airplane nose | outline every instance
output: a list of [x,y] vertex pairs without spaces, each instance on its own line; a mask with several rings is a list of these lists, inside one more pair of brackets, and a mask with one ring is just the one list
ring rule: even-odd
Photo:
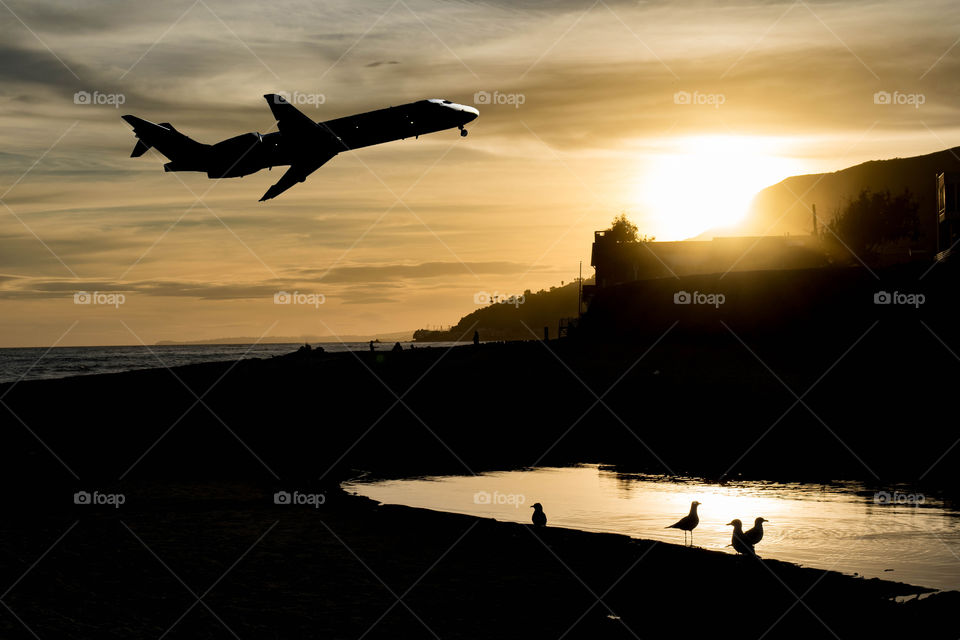
[[471,122],[479,116],[479,112],[476,108],[469,106],[465,105],[461,105],[461,109],[468,117],[467,122]]

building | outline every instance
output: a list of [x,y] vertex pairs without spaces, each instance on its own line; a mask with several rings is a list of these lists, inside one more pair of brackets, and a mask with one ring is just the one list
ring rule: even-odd
[[799,235],[740,237],[720,237],[705,241],[645,242],[620,242],[606,236],[607,231],[596,231],[592,249],[591,264],[596,270],[596,287],[600,288],[640,280],[742,271],[774,270],[815,268],[827,266],[828,262],[817,237],[813,235]]
[[937,174],[937,203],[938,207],[937,236],[937,249],[936,260],[943,260],[949,256],[953,247],[960,239],[960,173],[950,172],[945,172]]

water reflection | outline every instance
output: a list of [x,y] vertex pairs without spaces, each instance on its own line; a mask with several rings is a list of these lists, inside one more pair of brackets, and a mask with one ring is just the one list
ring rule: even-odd
[[742,482],[719,485],[694,481],[678,482],[657,477],[619,474],[590,465],[566,468],[543,468],[469,476],[429,478],[348,484],[346,488],[379,501],[528,523],[533,502],[542,502],[553,526],[615,533],[682,544],[682,531],[664,528],[688,512],[691,501],[698,500],[700,521],[695,533],[696,546],[730,552],[730,528],[725,524],[736,518],[751,524],[757,516],[766,518],[764,539],[757,547],[758,555],[810,566],[942,589],[960,589],[960,517],[929,497],[919,504],[878,497],[856,484],[818,485]]

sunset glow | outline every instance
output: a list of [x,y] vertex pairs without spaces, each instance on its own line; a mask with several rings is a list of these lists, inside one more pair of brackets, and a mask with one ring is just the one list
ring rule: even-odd
[[[929,153],[960,142],[952,83],[958,68],[955,2],[930,2],[922,12],[901,3],[743,3],[733,6],[692,3],[449,3],[426,1],[391,5],[333,2],[287,9],[246,2],[175,7],[162,4],[75,8],[52,2],[14,2],[2,27],[4,53],[0,193],[5,207],[0,218],[0,330],[4,346],[135,344],[143,342],[398,332],[456,322],[473,310],[476,292],[539,290],[573,279],[581,262],[588,278],[592,234],[625,211],[643,234],[670,241],[701,235],[808,232],[808,216],[774,229],[743,216],[756,191],[797,173],[834,171],[868,160]],[[449,130],[340,154],[282,197],[262,204],[256,201],[279,177],[280,168],[216,182],[199,173],[165,173],[155,152],[130,159],[135,139],[122,114],[165,123],[205,145],[276,125],[262,95],[285,92],[310,119],[322,121],[428,98],[445,98],[480,110],[467,138]],[[72,303],[77,291],[123,292],[126,303],[117,308]],[[322,307],[273,304],[278,290],[323,295]],[[892,95],[888,103],[874,101],[878,91]]]
[[729,233],[746,215],[751,200],[758,191],[791,175],[803,172],[803,162],[780,154],[783,142],[769,138],[738,136],[698,136],[671,141],[667,144],[663,154],[651,160],[650,165],[639,180],[635,195],[638,205],[650,222],[643,232],[660,240],[682,240],[710,230]]

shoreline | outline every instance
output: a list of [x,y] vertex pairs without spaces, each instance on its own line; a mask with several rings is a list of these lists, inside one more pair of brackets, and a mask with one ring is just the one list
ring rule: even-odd
[[[133,503],[118,510],[77,508],[55,514],[49,511],[33,523],[4,522],[3,575],[16,575],[73,522],[77,523],[4,601],[42,637],[84,637],[84,629],[97,625],[99,638],[160,636],[194,600],[163,563],[197,593],[216,583],[207,603],[239,637],[292,637],[307,631],[315,637],[405,637],[482,638],[496,637],[661,638],[676,637],[676,624],[693,624],[690,634],[751,637],[898,637],[948,637],[960,592],[939,592],[884,580],[859,578],[773,560],[754,561],[720,552],[605,533],[550,527],[536,531],[532,526],[396,505],[379,505],[366,498],[334,493],[320,509],[272,504],[268,493],[202,491],[174,508],[158,495],[156,502]],[[217,621],[198,609],[176,624],[179,634],[216,637]],[[24,631],[11,616],[0,619],[7,638]]]
[[[898,603],[902,599],[910,599],[915,596],[920,600],[935,594],[960,594],[959,589],[942,589],[924,586],[901,581],[877,577],[870,578],[857,574],[851,574],[833,569],[816,567],[770,557],[765,557],[758,554],[757,559],[767,564],[782,567],[789,567],[806,572],[818,572],[866,583],[876,582],[889,591]],[[730,559],[734,562],[747,562],[746,558],[722,550],[667,542],[609,531],[585,529],[550,525],[546,528],[560,536],[577,536],[582,534],[599,537],[592,544],[603,544],[603,536],[611,536],[644,545],[665,545],[672,552],[684,549],[696,553],[711,554]],[[472,518],[477,521],[487,521],[504,525],[526,527],[528,523],[519,523],[465,513],[405,505],[397,503],[382,503],[372,500],[379,508],[402,509],[433,514]],[[370,500],[363,496],[353,495],[353,497]]]
[[[939,500],[927,495],[923,506],[907,510],[878,505],[862,484],[792,485],[762,481],[735,481],[723,487],[694,478],[647,477],[637,484],[629,476],[607,471],[606,480],[596,479],[601,486],[615,483],[639,503],[635,514],[621,512],[616,494],[592,492],[593,476],[603,465],[581,464],[568,467],[494,471],[473,476],[419,476],[399,478],[381,478],[367,474],[345,481],[341,487],[349,493],[388,504],[508,522],[528,522],[532,494],[547,507],[551,526],[593,533],[614,533],[641,540],[680,545],[681,534],[664,529],[662,525],[676,520],[675,513],[658,511],[658,506],[678,490],[715,505],[716,493],[733,492],[744,505],[760,499],[766,506],[754,505],[754,513],[766,513],[776,523],[757,550],[762,557],[813,569],[835,571],[850,576],[888,580],[935,591],[960,590],[960,565],[951,571],[953,560],[947,551],[956,541],[951,521],[958,515]],[[731,554],[729,526],[719,526],[734,517],[728,513],[721,521],[717,513],[702,513],[696,539],[698,548]],[[471,492],[482,491],[525,497],[518,508],[471,504]],[[572,496],[553,490],[543,480],[553,478],[570,488]],[[897,536],[897,543],[878,544],[873,538],[878,533]],[[921,531],[941,530],[939,534],[924,537]],[[569,470],[580,480],[572,484]],[[818,528],[830,541],[819,539]]]

